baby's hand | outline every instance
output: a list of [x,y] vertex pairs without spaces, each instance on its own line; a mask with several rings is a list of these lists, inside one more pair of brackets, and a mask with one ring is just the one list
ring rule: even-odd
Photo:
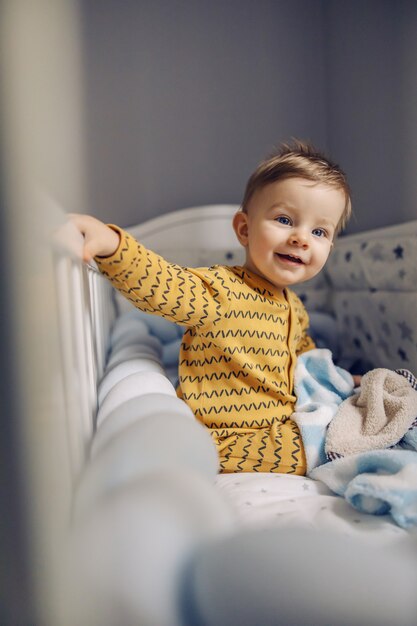
[[89,215],[77,214],[69,214],[68,217],[80,233],[84,236],[83,261],[88,262],[95,256],[111,256],[117,250],[120,241],[120,237],[115,231],[99,220]]

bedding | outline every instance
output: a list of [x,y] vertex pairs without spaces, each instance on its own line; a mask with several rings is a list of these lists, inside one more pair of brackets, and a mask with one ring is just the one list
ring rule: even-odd
[[325,483],[337,494],[342,496],[356,509],[363,512],[376,515],[389,514],[396,523],[403,528],[412,528],[417,531],[417,451],[398,449],[377,449],[338,459],[318,467],[311,473],[311,477]]
[[342,402],[351,396],[354,390],[354,382],[350,373],[333,364],[331,350],[318,348],[304,353],[298,358],[295,373],[294,386],[297,399],[293,418],[300,430],[304,445],[306,457],[307,475],[317,466],[327,461],[325,446],[328,428],[338,411]]
[[413,554],[404,554],[398,547],[381,549],[347,537],[343,541],[333,532],[265,528],[247,530],[197,550],[186,571],[184,597],[186,624],[191,626],[258,626],[393,626],[412,626],[415,622],[415,585],[417,581]]
[[290,475],[248,474],[235,475],[217,475],[215,484],[232,506],[238,527],[243,530],[267,528],[321,530],[337,533],[344,537],[356,538],[367,544],[381,547],[394,546],[416,549],[417,545],[417,529],[408,530],[396,524],[388,513],[376,516],[352,507],[348,501],[334,492],[322,481]]
[[[358,392],[346,399],[340,406],[335,416],[330,423],[326,436],[326,454],[329,459],[338,458],[365,451],[401,446],[406,435],[416,429],[415,423],[417,416],[417,392],[406,376],[384,368],[376,368],[366,373],[361,380],[361,386]],[[415,380],[409,372],[410,377]]]

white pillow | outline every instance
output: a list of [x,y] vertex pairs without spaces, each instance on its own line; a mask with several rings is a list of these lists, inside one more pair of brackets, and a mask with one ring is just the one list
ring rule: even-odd
[[155,415],[181,415],[193,420],[195,419],[191,410],[185,402],[178,398],[167,394],[157,393],[152,393],[129,399],[121,405],[117,406],[107,417],[97,430],[92,441],[91,454],[93,456],[111,440],[116,435],[128,426],[141,419]]
[[92,506],[95,501],[112,493],[144,475],[148,475],[164,469],[169,470],[182,467],[188,469],[191,474],[198,474],[214,482],[219,466],[217,451],[207,428],[195,420],[190,420],[188,416],[173,413],[165,414],[153,415],[140,419],[113,436],[106,446],[90,459],[82,476],[76,496],[76,504],[82,508]]
[[133,331],[130,331],[118,337],[116,342],[112,341],[111,348],[111,353],[112,355],[121,349],[127,346],[135,346],[139,347],[144,346],[149,346],[153,348],[158,354],[162,354],[162,344],[157,338],[152,336],[148,334],[141,337],[137,337]]
[[72,569],[68,578],[74,586],[75,598],[84,598],[83,602],[70,602],[71,624],[109,624],[110,616],[118,613],[117,624],[150,624],[176,626],[183,624],[184,616],[180,608],[179,596],[185,561],[201,546],[231,532],[234,524],[231,511],[213,485],[206,479],[184,468],[169,468],[161,471],[143,475],[96,504],[93,500],[83,516],[79,516],[72,530],[70,552]]
[[131,398],[136,397],[150,393],[164,393],[176,397],[176,393],[174,388],[170,381],[164,375],[157,372],[142,371],[131,374],[119,382],[112,388],[104,399],[102,404],[98,411],[97,418],[97,426],[99,426],[113,410]]
[[125,315],[116,319],[111,334],[111,343],[112,345],[118,341],[121,336],[132,333],[134,337],[138,339],[144,337],[149,336],[149,329],[145,322],[137,317],[133,317],[130,315]]
[[164,371],[161,365],[151,358],[137,358],[135,359],[125,360],[106,372],[100,382],[98,389],[98,404],[100,407],[104,399],[111,389],[119,382],[131,374],[142,371],[157,372],[164,374]]
[[160,363],[160,353],[155,348],[148,345],[134,345],[136,344],[122,347],[114,353],[111,353],[108,361],[106,365],[106,371],[109,371],[113,367],[127,360],[142,358],[151,358]]

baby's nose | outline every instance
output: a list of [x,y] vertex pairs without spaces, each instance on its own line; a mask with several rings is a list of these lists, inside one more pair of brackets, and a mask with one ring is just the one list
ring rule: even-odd
[[304,232],[300,230],[296,230],[298,231],[293,231],[290,235],[289,240],[292,245],[296,245],[304,247],[308,247],[308,235]]

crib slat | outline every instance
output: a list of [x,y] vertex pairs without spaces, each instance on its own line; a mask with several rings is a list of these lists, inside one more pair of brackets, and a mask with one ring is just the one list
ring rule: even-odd
[[111,289],[105,280],[98,272],[61,251],[55,257],[55,273],[57,289],[61,349],[64,383],[69,452],[74,481],[84,465],[92,434],[97,410],[97,386],[104,369],[108,337],[113,319],[110,294]]

